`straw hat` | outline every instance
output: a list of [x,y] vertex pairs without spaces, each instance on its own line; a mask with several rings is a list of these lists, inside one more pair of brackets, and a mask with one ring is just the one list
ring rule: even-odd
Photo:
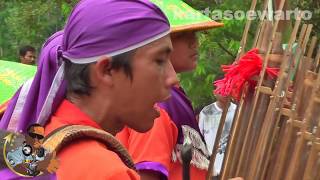
[[180,0],[150,0],[154,3],[165,13],[169,20],[171,27],[171,33],[181,32],[186,31],[196,31],[207,30],[223,26],[223,23],[220,23],[215,21],[204,15],[200,12],[194,9],[184,2]]

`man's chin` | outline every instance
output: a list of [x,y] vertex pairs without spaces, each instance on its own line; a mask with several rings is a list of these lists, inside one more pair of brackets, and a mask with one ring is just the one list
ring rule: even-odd
[[141,121],[140,122],[142,123],[138,125],[140,126],[137,126],[137,129],[135,129],[137,132],[144,133],[148,131],[153,127],[155,119],[156,119],[160,116],[160,112],[156,109],[154,108],[151,113],[145,114],[146,115],[142,118],[145,120]]
[[140,133],[145,133],[152,129],[153,125],[153,122],[152,125],[146,126],[145,124],[143,127],[139,127],[139,129],[136,129],[134,130]]

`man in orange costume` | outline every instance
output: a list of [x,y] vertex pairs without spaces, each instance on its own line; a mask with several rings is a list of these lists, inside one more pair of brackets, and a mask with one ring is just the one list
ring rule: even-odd
[[[190,168],[190,180],[204,180],[206,176],[209,163],[209,158],[210,154],[207,149],[203,136],[200,132],[191,103],[182,88],[178,85],[171,88],[171,98],[164,102],[157,105],[160,107],[160,117],[156,119],[153,128],[146,133],[140,133],[127,127],[116,136],[127,148],[134,161],[142,179],[147,180],[156,180],[161,179],[178,180],[182,180],[182,159],[180,155],[181,150],[184,143],[191,143],[193,153]],[[198,53],[198,41],[196,33],[201,30],[207,30],[224,25],[214,21],[196,11],[186,4],[179,0],[163,0],[165,1],[152,0],[163,10],[169,19],[171,26],[171,37],[174,50],[171,55],[171,61],[174,68],[177,73],[189,72],[195,69],[197,65]],[[176,17],[179,12],[186,15]],[[171,9],[175,9],[174,13]]]
[[[170,88],[177,83],[176,75],[169,58],[172,48],[169,23],[166,17],[158,7],[146,0],[83,0],[78,3],[72,12],[63,31],[55,34],[44,45],[39,62],[39,68],[27,95],[14,97],[3,117],[2,128],[11,123],[15,123],[18,131],[24,131],[28,124],[37,123],[45,125],[45,132],[47,140],[43,143],[45,148],[52,149],[52,144],[57,143],[53,139],[58,136],[63,139],[79,127],[82,134],[87,133],[87,129],[95,133],[101,134],[111,139],[110,144],[116,144],[116,146],[109,146],[91,137],[72,140],[68,144],[62,143],[63,147],[58,150],[57,155],[60,162],[56,175],[58,179],[139,179],[139,175],[135,172],[134,167],[129,167],[130,156],[124,158],[125,150],[118,151],[114,149],[122,149],[112,136],[121,130],[125,125],[139,132],[147,132],[153,125],[154,121],[159,115],[159,111],[154,107],[155,103],[167,99],[170,94]],[[13,107],[14,102],[21,102],[20,98],[26,98],[23,105],[19,119],[9,115],[17,113],[16,108],[21,108],[20,103]],[[35,94],[30,100],[37,101],[32,108],[28,107],[30,94]],[[72,129],[63,135],[61,128],[67,128]],[[50,88],[43,92],[49,84]],[[24,91],[17,92],[21,95]],[[39,100],[44,98],[45,102]]]
[[[146,133],[140,133],[128,128],[117,134],[118,139],[127,147],[130,154],[133,158],[137,168],[141,175],[142,179],[158,179],[165,178],[177,180],[182,179],[182,160],[180,156],[182,146],[187,140],[191,141],[193,153],[190,170],[191,179],[205,179],[209,163],[209,153],[206,147],[204,139],[198,127],[193,109],[191,103],[181,87],[177,85],[171,88],[171,98],[164,102],[158,104],[161,114],[159,118],[155,120],[154,127]],[[196,11],[181,1],[175,0],[174,2],[183,4],[176,6],[177,12],[182,12],[187,10],[183,8],[189,7],[186,18],[190,18],[188,22],[184,24],[179,24],[175,20],[175,14],[172,15],[171,9],[167,10],[165,6],[160,6],[170,1],[164,1],[158,4],[168,17],[172,27],[171,32],[171,36],[173,47],[173,51],[171,57],[171,61],[174,68],[177,73],[192,71],[196,68],[198,56],[198,40],[196,35],[196,31],[210,29],[216,27],[222,26],[222,24],[215,22]],[[193,19],[197,15],[202,17],[198,19]],[[193,13],[195,16],[191,16]]]

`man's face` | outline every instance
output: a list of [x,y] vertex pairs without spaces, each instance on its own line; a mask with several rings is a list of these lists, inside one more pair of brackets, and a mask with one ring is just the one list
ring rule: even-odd
[[219,105],[226,106],[227,102],[227,97],[222,96],[218,94],[215,94],[216,100],[221,104]]
[[171,56],[171,61],[173,66],[177,73],[191,71],[195,69],[197,65],[198,55],[198,40],[195,32],[183,32],[179,33],[176,33],[171,35],[172,39],[173,49],[174,49]]
[[38,127],[35,127],[31,128],[31,129],[28,133],[26,137],[26,143],[32,146],[33,148],[38,149],[42,146],[44,135],[44,128],[42,127],[36,126]]
[[170,37],[166,36],[150,44],[138,49],[131,60],[132,72],[133,77],[132,80],[122,72],[117,72],[113,75],[114,81],[114,88],[115,92],[114,99],[115,104],[114,105],[119,107],[118,111],[118,117],[121,119],[122,123],[140,132],[144,132],[152,128],[154,120],[159,116],[159,112],[154,107],[155,103],[162,101],[170,97],[170,88],[177,83],[177,79],[176,74],[169,59],[172,48]]
[[34,65],[35,63],[35,57],[36,59],[35,54],[35,52],[31,51],[27,51],[25,55],[26,56],[20,56],[20,59],[21,63],[25,64]]

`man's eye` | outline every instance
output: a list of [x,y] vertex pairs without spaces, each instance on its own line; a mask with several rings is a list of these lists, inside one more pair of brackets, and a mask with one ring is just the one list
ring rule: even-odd
[[166,61],[162,59],[157,59],[156,62],[158,65],[162,65],[165,64]]

